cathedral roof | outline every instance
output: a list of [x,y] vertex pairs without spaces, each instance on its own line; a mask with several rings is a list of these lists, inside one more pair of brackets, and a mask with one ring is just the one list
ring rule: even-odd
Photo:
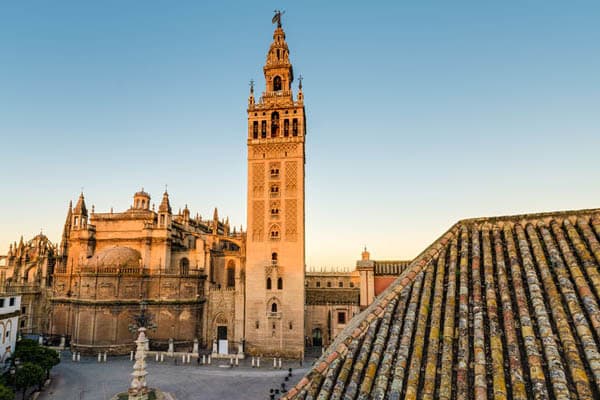
[[145,197],[150,198],[150,197],[149,193],[145,192],[143,188],[142,189],[134,194],[134,197],[144,196]]
[[87,267],[109,267],[118,268],[129,267],[131,268],[140,266],[141,254],[136,250],[128,247],[120,246],[114,246],[99,251],[87,261]]
[[286,395],[288,399],[316,399],[345,398],[372,399],[429,398],[452,399],[496,397],[503,398],[600,398],[600,209],[465,220],[458,222],[414,260],[403,274],[363,312],[353,319],[304,378]]
[[172,213],[171,205],[170,205],[168,193],[165,191],[160,205],[159,206],[159,212],[166,212],[170,214]]
[[73,214],[79,215],[83,215],[87,216],[87,209],[86,207],[83,193],[81,193],[79,197],[78,201],[73,211]]

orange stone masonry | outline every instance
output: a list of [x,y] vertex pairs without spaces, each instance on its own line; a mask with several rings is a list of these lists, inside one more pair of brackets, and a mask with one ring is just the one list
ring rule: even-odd
[[246,352],[253,355],[266,355],[302,357],[304,350],[304,273],[305,269],[304,194],[305,145],[306,125],[301,81],[296,99],[291,88],[294,77],[284,32],[279,23],[274,32],[264,68],[266,88],[259,100],[255,102],[253,85],[248,102],[248,165],[247,230],[245,324]]

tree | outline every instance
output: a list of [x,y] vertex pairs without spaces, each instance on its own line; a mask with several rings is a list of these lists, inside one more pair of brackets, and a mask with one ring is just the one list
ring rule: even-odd
[[3,385],[0,385],[0,400],[14,400],[15,396],[14,392],[9,388]]
[[59,354],[54,350],[42,346],[36,341],[28,339],[23,339],[18,342],[12,359],[18,359],[22,362],[29,362],[41,366],[44,370],[46,374],[46,378],[49,378],[51,368],[60,363]]
[[41,387],[44,381],[45,377],[45,373],[43,368],[30,362],[25,362],[21,367],[17,369],[15,379],[15,384],[17,388],[23,390],[23,395],[22,399],[25,399],[26,392],[28,388],[32,386],[37,385]]

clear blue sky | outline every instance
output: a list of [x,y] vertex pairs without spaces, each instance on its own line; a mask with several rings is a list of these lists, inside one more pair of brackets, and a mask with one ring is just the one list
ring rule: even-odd
[[284,25],[296,75],[302,73],[308,118],[307,173],[307,265],[353,265],[365,243],[375,259],[413,257],[460,218],[600,206],[600,3],[596,1],[459,2],[361,2],[282,1],[278,2],[120,1],[17,1],[0,3],[0,254],[23,233],[27,240],[42,229],[54,241],[59,241],[69,199],[75,201],[83,185],[89,207],[95,203],[97,211],[124,210],[131,204],[131,194],[143,186],[157,203],[167,182],[174,209],[187,205],[207,217],[217,205],[222,216],[228,215],[234,224],[246,226],[246,112],[249,79],[255,78],[260,92],[264,84],[262,70],[273,29],[270,21],[274,8],[285,8]]

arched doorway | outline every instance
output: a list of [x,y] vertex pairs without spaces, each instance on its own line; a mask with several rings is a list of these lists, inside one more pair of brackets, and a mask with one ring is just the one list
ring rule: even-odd
[[314,328],[312,334],[312,342],[313,346],[322,346],[322,332],[320,328]]

